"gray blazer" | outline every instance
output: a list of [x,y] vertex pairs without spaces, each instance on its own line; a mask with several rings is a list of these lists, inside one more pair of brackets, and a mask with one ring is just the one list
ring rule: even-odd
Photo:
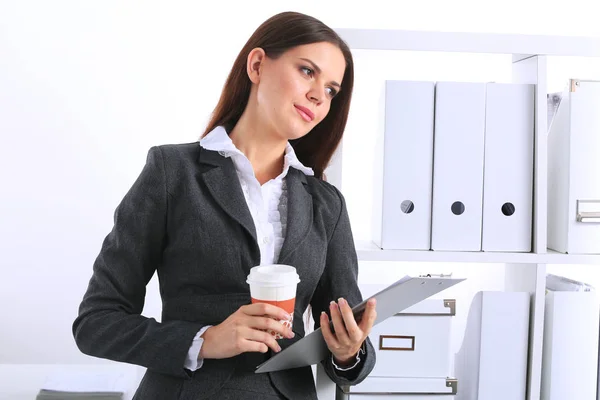
[[[116,209],[113,228],[104,241],[93,267],[93,274],[73,325],[74,338],[80,350],[89,355],[143,366],[148,368],[135,396],[142,399],[213,399],[234,371],[249,371],[272,354],[246,353],[227,359],[206,359],[201,369],[191,372],[183,366],[194,335],[205,325],[217,325],[243,305],[250,303],[249,287],[246,281],[250,268],[259,264],[260,256],[255,227],[231,159],[193,143],[151,147],[142,172]],[[352,306],[363,300],[357,286],[358,263],[344,198],[332,185],[291,168],[286,178],[289,197],[287,231],[278,262],[296,267],[301,280],[298,286],[293,325],[296,338],[279,340],[280,346],[285,348],[305,335],[302,316],[308,305],[312,305],[314,319],[318,326],[320,312],[329,310],[330,301],[344,296]],[[310,367],[269,373],[271,382],[285,396],[292,399],[317,399]],[[337,371],[328,356],[322,363],[329,377],[339,385],[354,385],[364,380],[374,367],[376,354],[368,338],[361,363],[349,372]],[[158,275],[162,302],[162,322],[142,316],[147,284],[156,270]]]

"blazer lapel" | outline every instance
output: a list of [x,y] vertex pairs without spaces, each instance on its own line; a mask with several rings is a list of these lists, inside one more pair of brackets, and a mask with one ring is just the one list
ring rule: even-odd
[[201,148],[199,159],[200,163],[205,165],[212,166],[212,168],[205,168],[201,171],[202,177],[208,189],[213,197],[226,213],[243,226],[256,242],[257,238],[256,229],[249,209],[243,194],[235,168],[234,164],[230,158],[221,156],[218,152],[208,150]]
[[313,219],[313,204],[312,195],[308,192],[306,176],[300,171],[290,167],[286,178],[288,191],[288,203],[287,230],[279,257],[278,263],[283,263],[297,248],[307,236],[312,225]]

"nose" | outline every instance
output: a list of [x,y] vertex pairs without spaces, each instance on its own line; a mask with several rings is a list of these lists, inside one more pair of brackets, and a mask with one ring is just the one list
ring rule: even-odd
[[323,94],[319,93],[318,89],[314,88],[312,88],[307,94],[307,96],[308,100],[319,105],[321,104],[322,100],[321,101]]

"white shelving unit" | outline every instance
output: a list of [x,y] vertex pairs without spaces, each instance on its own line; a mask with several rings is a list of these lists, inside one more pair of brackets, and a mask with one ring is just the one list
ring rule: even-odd
[[[362,261],[458,262],[497,263],[505,264],[505,291],[525,291],[531,293],[530,337],[528,363],[527,400],[540,400],[546,269],[546,264],[600,264],[600,255],[566,255],[547,250],[546,242],[547,230],[547,56],[569,56],[600,57],[600,38],[539,36],[535,35],[495,34],[364,29],[335,29],[352,50],[379,50],[480,53],[512,55],[512,82],[534,84],[536,97],[534,154],[533,251],[529,253],[500,253],[382,250],[370,242],[357,242],[358,258]],[[334,392],[320,370],[316,376],[320,399],[334,399]],[[330,176],[341,180],[343,152],[333,157]]]
[[409,250],[381,250],[374,242],[357,241],[356,245],[358,257],[361,261],[382,261],[405,262],[454,262],[463,263],[467,262],[480,263],[504,263],[539,264],[583,264],[600,265],[600,254],[567,254],[561,253],[548,249],[546,253],[478,252],[427,251]]

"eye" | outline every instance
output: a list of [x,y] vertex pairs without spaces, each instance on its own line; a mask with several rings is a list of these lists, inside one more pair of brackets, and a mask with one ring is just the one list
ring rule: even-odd
[[300,68],[303,73],[308,76],[312,77],[314,75],[314,71],[311,68],[304,66]]
[[326,90],[328,90],[328,95],[329,93],[330,98],[334,98],[338,93],[337,90],[331,87],[327,87]]

